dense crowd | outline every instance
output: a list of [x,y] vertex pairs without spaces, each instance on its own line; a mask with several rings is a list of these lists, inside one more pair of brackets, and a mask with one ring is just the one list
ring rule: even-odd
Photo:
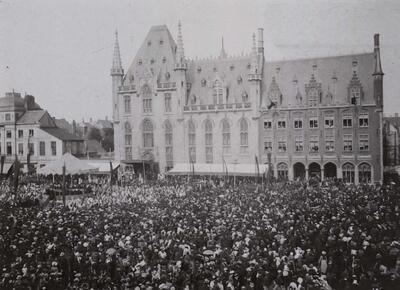
[[277,289],[400,289],[400,190],[393,186],[356,186],[334,183],[311,186],[301,182],[276,183],[263,190],[255,190],[244,183],[234,186],[200,180],[193,182],[167,179],[146,184],[133,183],[129,186],[114,186],[102,191],[102,187],[94,188],[94,194],[69,201],[66,207],[58,203],[50,203],[44,207],[34,203],[29,206],[19,206],[21,198],[36,200],[44,194],[44,188],[38,185],[24,190],[20,195],[0,194],[0,289]]

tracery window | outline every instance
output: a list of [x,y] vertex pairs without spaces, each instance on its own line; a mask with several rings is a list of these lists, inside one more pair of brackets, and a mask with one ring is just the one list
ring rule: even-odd
[[166,164],[168,168],[174,167],[173,166],[173,132],[171,123],[168,121],[166,121],[165,124],[165,144]]
[[154,144],[153,133],[153,125],[151,121],[147,119],[143,122],[142,130],[143,134],[143,147],[146,148],[153,148]]
[[222,123],[222,128],[223,150],[224,153],[229,153],[231,144],[231,138],[230,140],[231,135],[230,130],[230,125],[228,120],[226,119],[224,119]]
[[248,151],[248,122],[243,117],[240,122],[240,149],[241,153],[244,153]]
[[205,147],[206,159],[206,163],[213,163],[213,128],[212,123],[208,118],[205,123]]
[[131,126],[129,122],[125,122],[124,126],[125,140],[125,158],[128,160],[132,159],[132,130]]
[[189,159],[190,163],[195,163],[196,161],[196,131],[194,122],[191,120],[189,120],[188,127],[189,148]]
[[150,88],[148,85],[144,85],[142,89],[143,101],[143,112],[146,113],[151,113],[152,111],[152,93]]
[[355,174],[354,165],[350,163],[347,163],[343,165],[342,168],[343,181],[347,183],[354,183],[355,179]]

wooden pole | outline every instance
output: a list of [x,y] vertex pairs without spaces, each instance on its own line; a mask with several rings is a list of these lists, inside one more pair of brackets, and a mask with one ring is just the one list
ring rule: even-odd
[[63,203],[64,207],[66,204],[66,196],[65,198],[66,192],[66,168],[65,163],[62,169],[63,177],[62,193]]

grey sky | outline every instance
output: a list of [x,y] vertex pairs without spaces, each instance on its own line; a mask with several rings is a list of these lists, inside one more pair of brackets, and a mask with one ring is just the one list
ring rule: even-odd
[[400,1],[368,1],[364,0],[332,1],[310,1],[258,0],[254,1],[224,0],[199,0],[195,1],[183,0],[166,1],[160,0],[66,0],[0,0],[0,95],[12,90],[33,94],[39,103],[54,116],[79,120],[92,118],[103,118],[111,115],[111,79],[109,74],[112,61],[114,30],[118,28],[123,65],[126,71],[151,25],[167,24],[175,39],[178,19],[182,21],[185,53],[189,58],[219,55],[222,35],[224,39],[227,54],[237,54],[250,52],[252,34],[259,27],[264,27],[265,53],[267,59],[278,60],[373,51],[373,33],[381,33],[381,56],[385,74],[384,85],[385,113],[391,114],[400,110],[400,80],[400,39],[398,30],[400,26]]

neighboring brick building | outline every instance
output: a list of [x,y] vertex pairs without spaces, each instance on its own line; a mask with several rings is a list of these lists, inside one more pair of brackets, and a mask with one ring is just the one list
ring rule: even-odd
[[177,163],[254,163],[255,156],[264,163],[271,162],[276,176],[292,179],[314,175],[344,178],[347,182],[382,182],[382,116],[383,104],[382,84],[383,74],[380,62],[379,35],[375,35],[375,51],[365,54],[276,62],[266,61],[264,56],[263,29],[258,29],[257,43],[254,34],[251,54],[234,57],[227,56],[223,43],[219,57],[202,60],[189,60],[185,58],[180,24],[176,44],[166,26],[154,26],[150,30],[127,72],[122,69],[118,40],[116,36],[112,70],[115,158],[126,164],[139,164],[150,161],[158,164],[161,171],[167,170]]

